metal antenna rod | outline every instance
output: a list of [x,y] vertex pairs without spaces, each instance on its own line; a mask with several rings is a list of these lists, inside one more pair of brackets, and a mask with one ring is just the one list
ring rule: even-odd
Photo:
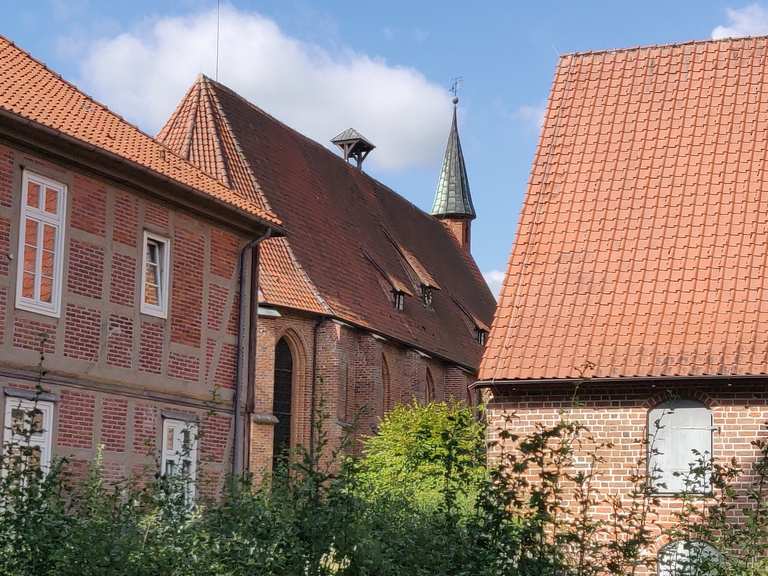
[[217,0],[217,17],[216,40],[216,59],[215,76],[215,80],[218,81],[219,71],[219,54],[220,32],[220,0]]

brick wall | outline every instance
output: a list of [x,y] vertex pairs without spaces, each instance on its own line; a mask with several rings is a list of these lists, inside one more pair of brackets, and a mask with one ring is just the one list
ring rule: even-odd
[[[45,353],[46,387],[57,393],[54,455],[70,457],[78,474],[94,458],[98,446],[103,443],[108,474],[116,478],[133,470],[156,471],[162,409],[200,406],[214,400],[214,424],[202,426],[208,432],[204,452],[206,473],[219,482],[229,465],[231,402],[235,381],[239,251],[249,238],[132,189],[58,166],[48,161],[0,144],[0,386],[22,387],[36,376],[41,348]],[[61,315],[59,319],[15,309],[16,272],[22,166],[68,185]],[[144,315],[139,310],[143,234],[146,229],[171,239],[170,302],[167,320]],[[202,423],[209,411],[201,408],[198,413]]]
[[[715,430],[713,440],[714,457],[725,460],[735,457],[738,463],[748,469],[757,454],[750,441],[768,436],[765,424],[768,420],[768,389],[765,381],[742,382],[725,380],[717,383],[703,381],[690,383],[666,382],[604,386],[590,383],[582,385],[578,394],[571,389],[558,389],[542,383],[531,390],[518,385],[516,390],[501,386],[485,393],[488,403],[489,439],[501,443],[499,431],[503,426],[504,416],[515,414],[514,432],[520,434],[530,433],[538,422],[550,426],[557,422],[562,410],[570,419],[579,421],[590,429],[598,442],[611,442],[613,447],[604,449],[600,455],[606,458],[605,475],[594,485],[604,494],[626,495],[631,485],[628,478],[637,462],[646,456],[641,442],[647,433],[649,409],[670,398],[688,398],[701,401],[712,410]],[[669,526],[680,503],[677,498],[662,496],[660,506],[655,509],[650,521],[658,535],[662,527]],[[498,457],[502,444],[492,451],[492,457]],[[595,515],[605,517],[605,510],[595,509]],[[656,547],[664,545],[660,539]]]
[[[317,335],[317,350],[313,350],[315,319],[289,310],[282,310],[279,318],[259,318],[254,413],[250,442],[250,467],[258,477],[272,466],[273,425],[271,421],[274,379],[274,349],[280,338],[287,337],[294,355],[294,442],[308,445],[310,436],[312,361],[314,355],[316,375],[315,393],[316,405],[326,416],[324,424],[328,437],[330,448],[337,446],[342,437],[350,432],[348,425],[353,420],[357,421],[356,435],[373,433],[386,409],[417,399],[424,402],[427,366],[432,371],[437,401],[453,397],[466,400],[466,388],[473,378],[461,369],[423,356],[399,344],[373,337],[369,332],[328,320],[319,323]],[[386,387],[382,374],[382,358],[386,358],[390,384]]]

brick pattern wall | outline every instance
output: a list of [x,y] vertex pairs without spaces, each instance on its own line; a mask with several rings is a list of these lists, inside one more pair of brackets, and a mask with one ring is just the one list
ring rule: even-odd
[[[70,457],[78,474],[94,459],[97,448],[103,444],[108,478],[138,470],[151,474],[156,472],[162,409],[179,409],[176,400],[200,405],[216,397],[222,411],[213,415],[215,424],[200,426],[206,429],[203,470],[213,478],[222,479],[231,459],[229,411],[235,383],[239,251],[248,238],[130,189],[68,169],[0,144],[0,367],[35,372],[42,346],[48,375],[76,382],[76,387],[49,385],[51,390],[60,394],[55,413],[54,455]],[[54,318],[14,309],[22,166],[65,183],[68,187],[61,316]],[[166,320],[141,314],[139,307],[143,233],[146,229],[171,239],[171,255],[169,316]],[[23,379],[0,379],[0,386],[23,387]],[[208,412],[202,411],[198,416],[203,423]]]
[[[571,419],[579,421],[589,428],[598,442],[609,442],[613,445],[599,453],[608,460],[603,467],[607,472],[594,484],[601,493],[626,496],[631,486],[629,476],[637,462],[645,459],[645,450],[641,443],[647,433],[649,409],[670,398],[688,398],[701,401],[712,410],[715,430],[713,438],[714,457],[726,460],[734,456],[738,464],[748,469],[758,454],[750,441],[768,436],[766,425],[768,421],[768,381],[739,382],[723,380],[717,383],[705,381],[688,383],[668,382],[600,386],[596,384],[583,384],[577,396],[572,389],[559,389],[543,384],[531,390],[518,386],[516,391],[502,386],[485,393],[488,403],[489,439],[499,443],[490,456],[498,458],[503,445],[499,430],[503,428],[505,415],[515,414],[514,432],[520,434],[530,433],[538,422],[550,427],[557,422],[562,411]],[[658,534],[673,522],[673,515],[681,503],[676,498],[664,496],[649,521]],[[606,509],[595,509],[596,517],[607,517]],[[659,537],[657,549],[665,543]]]
[[[259,318],[254,412],[257,420],[252,424],[250,443],[250,467],[257,477],[272,465],[273,424],[267,420],[272,413],[274,377],[274,349],[280,338],[287,337],[294,353],[294,441],[308,445],[310,434],[312,359],[314,355],[316,375],[315,392],[317,409],[326,415],[325,424],[331,448],[335,447],[347,431],[346,424],[357,416],[358,424],[357,434],[367,434],[375,430],[385,410],[414,399],[424,402],[427,366],[432,371],[437,401],[453,397],[463,400],[467,397],[466,388],[473,380],[472,376],[458,368],[421,355],[394,343],[375,338],[370,333],[328,320],[319,325],[317,336],[317,350],[313,350],[315,320],[288,310],[281,310],[281,318]],[[389,375],[389,386],[385,386],[382,377],[382,359],[386,357]]]

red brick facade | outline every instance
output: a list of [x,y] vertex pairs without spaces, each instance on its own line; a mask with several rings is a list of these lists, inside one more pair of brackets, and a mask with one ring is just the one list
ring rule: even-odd
[[[562,416],[588,427],[598,443],[611,443],[612,447],[604,449],[600,455],[605,457],[604,472],[595,483],[595,488],[604,495],[623,495],[626,499],[631,488],[630,477],[634,467],[646,457],[643,441],[648,432],[650,410],[667,399],[688,399],[700,401],[712,411],[714,429],[712,445],[714,458],[726,462],[733,458],[748,473],[758,454],[750,442],[768,437],[768,387],[765,379],[742,380],[736,379],[687,381],[626,382],[609,384],[583,383],[578,390],[567,385],[524,383],[498,385],[487,390],[489,438],[498,444],[493,453],[497,458],[502,448],[500,431],[504,426],[504,416],[515,414],[514,431],[518,435],[531,432],[537,423],[552,427]],[[674,512],[679,509],[680,499],[661,495],[661,504],[649,518],[649,523],[659,536],[663,528],[671,526]],[[594,516],[607,518],[608,506],[593,510]],[[657,549],[665,543],[664,538],[657,538]],[[588,444],[578,456],[587,456]]]
[[[201,490],[212,494],[230,465],[232,449],[232,400],[235,387],[236,335],[222,319],[228,318],[237,329],[238,252],[249,238],[131,189],[69,169],[7,145],[0,145],[0,389],[29,388],[38,378],[37,365],[43,350],[46,374],[42,386],[55,397],[53,443],[54,456],[71,458],[73,471],[83,470],[101,448],[110,478],[138,471],[149,474],[156,472],[163,411],[186,411],[200,421],[200,474],[215,484]],[[61,314],[57,319],[15,308],[21,181],[23,168],[67,184],[68,190]],[[171,239],[170,302],[167,320],[139,313],[142,237],[146,229]]]
[[291,426],[293,443],[309,445],[313,362],[315,373],[315,406],[324,416],[324,425],[333,444],[349,431],[353,420],[357,421],[356,435],[372,433],[384,412],[398,404],[426,400],[427,369],[431,372],[435,390],[435,400],[466,399],[468,385],[472,382],[474,375],[454,365],[421,354],[415,350],[337,321],[310,316],[288,310],[281,310],[281,318],[259,317],[255,395],[251,414],[250,467],[257,476],[271,468],[274,424],[273,414],[275,347],[281,338],[287,339],[294,360],[293,381],[293,416]]

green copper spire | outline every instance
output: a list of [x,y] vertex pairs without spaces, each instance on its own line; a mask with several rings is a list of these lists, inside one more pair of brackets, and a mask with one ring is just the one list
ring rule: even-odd
[[454,106],[452,123],[446,148],[443,162],[436,190],[436,194],[431,213],[437,217],[451,217],[467,219],[474,219],[476,215],[471,197],[469,183],[459,137],[457,125],[457,108],[458,98],[454,97],[453,102]]

